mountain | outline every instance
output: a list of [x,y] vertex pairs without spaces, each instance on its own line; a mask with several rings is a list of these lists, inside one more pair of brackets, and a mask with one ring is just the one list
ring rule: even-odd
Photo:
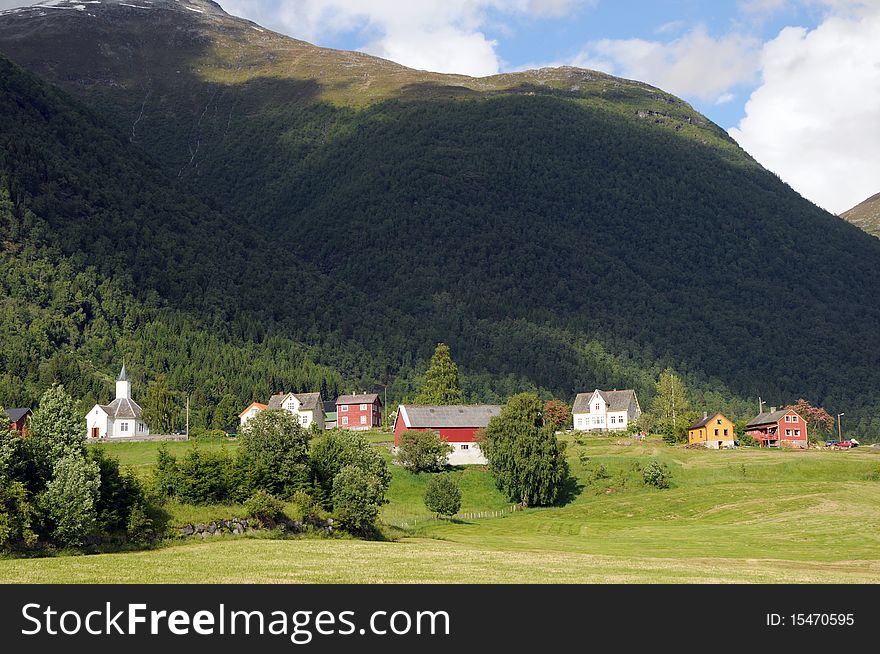
[[880,237],[880,192],[840,215],[841,217],[872,235]]
[[[269,338],[296,346],[351,386],[389,385],[389,399],[404,399],[437,341],[447,341],[461,366],[469,399],[490,401],[526,387],[571,399],[575,392],[598,387],[635,387],[648,402],[656,374],[669,365],[685,375],[699,402],[746,416],[758,394],[781,406],[802,397],[847,415],[863,435],[880,435],[880,242],[806,201],[749,157],[719,128],[678,98],[645,84],[569,67],[479,78],[416,71],[366,55],[322,49],[225,14],[214,2],[78,3],[59,2],[0,14],[0,52],[77,99],[138,162],[146,160],[177,194],[250,235],[248,248],[230,247],[232,232],[221,237],[198,218],[188,221],[193,240],[214,237],[226,274],[261,282],[220,290],[226,329],[218,337],[264,348]],[[127,292],[182,311],[188,308],[170,288],[132,281]],[[81,244],[101,232],[100,220],[69,225]],[[194,320],[218,314],[217,306],[195,307]],[[66,239],[57,246],[66,257],[78,256]],[[291,284],[283,293],[272,287],[280,277]],[[161,250],[145,269],[160,268]],[[261,307],[259,320],[244,305]],[[171,230],[179,218],[168,212]]]

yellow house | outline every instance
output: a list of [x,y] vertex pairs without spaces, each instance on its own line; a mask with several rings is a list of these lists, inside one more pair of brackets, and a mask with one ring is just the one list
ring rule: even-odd
[[720,413],[711,415],[704,413],[704,417],[688,428],[688,444],[697,444],[702,443],[705,447],[713,449],[730,448],[735,447],[734,424]]

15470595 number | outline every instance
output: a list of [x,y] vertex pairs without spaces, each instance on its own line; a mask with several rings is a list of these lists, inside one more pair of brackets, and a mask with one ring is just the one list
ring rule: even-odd
[[844,614],[810,613],[804,614],[797,613],[789,615],[791,626],[851,626],[855,624],[854,614],[850,613]]

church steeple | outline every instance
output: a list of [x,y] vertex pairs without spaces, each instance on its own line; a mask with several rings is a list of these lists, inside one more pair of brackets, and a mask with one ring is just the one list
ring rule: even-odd
[[116,399],[131,399],[131,385],[124,361],[122,368],[116,382]]

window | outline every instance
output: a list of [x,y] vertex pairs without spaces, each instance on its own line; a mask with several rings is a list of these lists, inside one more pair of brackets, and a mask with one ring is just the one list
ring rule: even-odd
[[348,405],[341,405],[340,410],[343,412],[348,412]]
[[121,422],[123,423],[120,423],[120,432],[128,432],[129,430],[129,423],[125,422]]
[[342,424],[344,425],[348,425],[348,417],[343,417],[342,420]]
[[785,430],[786,436],[790,436],[792,435],[792,431],[791,429],[787,429]]
[[366,425],[367,423],[367,417],[365,416],[361,416],[360,419],[360,424],[362,425]]
[[729,432],[728,429],[724,429],[723,432],[724,436],[728,436]]
[[302,425],[304,425],[304,426],[308,424],[308,416],[306,415],[302,415],[301,417]]
[[719,434],[719,430],[717,429],[714,430],[714,435],[717,437]]
[[616,424],[617,418],[616,420],[616,416],[611,416],[610,421],[611,424]]
[[722,420],[720,419],[719,418],[716,422],[717,425],[722,425]]
[[794,431],[794,435],[797,437],[799,437],[801,434],[801,430],[797,429]]
[[469,450],[469,445],[467,444],[462,444],[460,447],[461,450]]
[[360,406],[360,410],[363,411],[367,411],[368,409],[368,405],[366,404],[361,404]]
[[595,408],[596,411],[600,411],[600,404],[598,403],[596,403]]

